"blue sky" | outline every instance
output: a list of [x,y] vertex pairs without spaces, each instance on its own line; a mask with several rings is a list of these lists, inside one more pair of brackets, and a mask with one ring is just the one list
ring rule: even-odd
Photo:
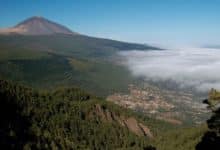
[[220,0],[67,0],[63,1],[59,0],[0,0],[0,28],[12,26],[25,19],[32,16],[42,16],[62,24],[77,32],[89,35],[127,41],[143,43],[153,43],[165,45],[209,45],[213,44],[217,45],[220,44]]

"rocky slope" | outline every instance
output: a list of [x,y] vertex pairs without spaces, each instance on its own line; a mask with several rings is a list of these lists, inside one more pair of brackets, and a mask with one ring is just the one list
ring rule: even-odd
[[115,123],[119,123],[122,127],[125,127],[135,134],[139,136],[146,136],[150,138],[153,138],[153,135],[148,127],[143,124],[135,119],[134,117],[126,117],[122,115],[118,114],[117,114],[113,112],[108,109],[102,107],[102,106],[98,104],[97,103],[92,111],[91,111],[89,116],[91,117],[95,115],[96,116],[100,117],[103,122]]

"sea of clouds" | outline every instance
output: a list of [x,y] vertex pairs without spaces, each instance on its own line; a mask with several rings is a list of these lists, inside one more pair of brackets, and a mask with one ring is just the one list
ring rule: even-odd
[[173,81],[183,88],[192,87],[201,92],[207,92],[211,88],[220,89],[220,49],[196,48],[184,48],[186,49],[154,51],[156,50],[146,51],[138,51],[136,50],[119,52],[119,55],[123,57],[125,61],[125,65],[128,67],[132,74],[138,77],[143,77],[148,80],[157,81],[157,82],[162,81]]

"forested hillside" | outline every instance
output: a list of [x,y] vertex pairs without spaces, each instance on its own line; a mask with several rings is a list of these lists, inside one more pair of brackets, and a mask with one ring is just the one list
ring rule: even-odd
[[[122,125],[116,120],[116,116],[120,116],[120,118],[133,118],[134,122],[140,123],[141,121],[135,119],[131,113],[112,104],[90,95],[76,88],[60,89],[55,90],[52,92],[39,92],[32,89],[5,81],[0,80],[0,115],[2,120],[0,124],[0,145],[6,149],[108,149],[125,148],[142,149],[147,148],[150,136],[140,133],[143,131],[137,132],[133,132],[137,130]],[[107,115],[101,116],[109,111],[109,119]],[[125,125],[130,125],[125,122]],[[113,116],[114,113],[115,119]]]
[[0,142],[1,148],[8,149],[92,149],[96,150],[109,149],[145,149],[154,150],[155,148],[163,150],[170,150],[174,149],[185,150],[185,149],[194,150],[206,130],[207,130],[205,125],[187,128],[175,125],[149,118],[141,114],[130,111],[92,95],[77,88],[61,88],[48,91],[37,91],[31,88],[13,83],[8,81],[0,80],[0,116],[2,120],[0,124]]

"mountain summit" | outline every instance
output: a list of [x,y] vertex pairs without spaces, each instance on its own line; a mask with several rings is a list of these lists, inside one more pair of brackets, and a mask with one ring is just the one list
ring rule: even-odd
[[4,29],[0,30],[0,33],[5,34],[11,34],[16,33],[14,34],[31,35],[43,35],[60,34],[78,34],[71,31],[71,30],[64,26],[54,22],[46,19],[42,17],[35,16],[25,20],[22,22],[11,28]]

